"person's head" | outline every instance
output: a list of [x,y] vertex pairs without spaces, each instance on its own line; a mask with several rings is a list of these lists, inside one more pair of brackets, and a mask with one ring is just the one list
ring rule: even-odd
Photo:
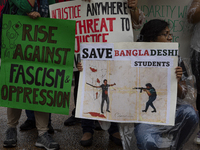
[[173,37],[171,33],[170,35],[169,25],[170,24],[166,22],[166,21],[158,19],[155,19],[151,20],[144,24],[143,28],[141,30],[139,38],[137,41],[138,42],[171,42],[171,41]]
[[107,83],[107,80],[105,79],[104,78],[103,82],[106,86]]
[[145,87],[149,89],[150,88],[152,88],[152,87],[151,83],[147,83],[145,86],[147,86]]

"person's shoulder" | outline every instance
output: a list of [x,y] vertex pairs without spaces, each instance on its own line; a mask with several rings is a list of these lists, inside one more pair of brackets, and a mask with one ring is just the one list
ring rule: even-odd
[[155,92],[155,88],[153,87],[151,88],[150,89],[151,92]]

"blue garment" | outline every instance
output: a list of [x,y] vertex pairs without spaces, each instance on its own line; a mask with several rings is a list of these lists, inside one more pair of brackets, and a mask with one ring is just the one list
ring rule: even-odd
[[49,5],[48,0],[40,0],[40,6],[38,6],[37,0],[35,2],[34,8],[31,10],[34,11],[39,12],[41,16],[42,17],[46,17],[44,18],[48,17],[49,11]]
[[[35,118],[34,111],[29,110],[25,110],[27,118],[27,120],[34,121],[35,123]],[[51,124],[51,113],[49,113],[49,124]]]
[[137,145],[140,150],[156,150],[159,148],[168,148],[170,147],[177,150],[181,149],[184,143],[186,142],[193,132],[193,130],[197,127],[199,120],[198,114],[197,113],[191,105],[185,104],[179,104],[177,106],[175,118],[175,126],[163,126],[148,124],[143,124],[143,123],[136,125],[134,132],[137,140]]
[[150,97],[149,95],[149,100],[147,101],[145,111],[147,111],[149,106],[151,106],[154,110],[155,112],[156,110],[156,109],[153,104],[153,102],[156,98],[156,96],[152,96]]

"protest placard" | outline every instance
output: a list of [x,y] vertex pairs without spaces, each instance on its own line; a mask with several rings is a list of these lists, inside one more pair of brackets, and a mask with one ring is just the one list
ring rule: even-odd
[[43,18],[32,19],[26,16],[10,15],[4,15],[3,18],[2,30],[1,69],[0,78],[1,76],[0,86],[1,90],[0,95],[1,99],[0,102],[0,106],[13,108],[17,108],[31,110],[63,114],[68,114],[73,70],[73,65],[75,29],[75,21],[68,20],[62,20]]
[[111,0],[103,1],[93,0],[90,2],[80,1],[76,1],[64,2],[50,5],[50,18],[77,20],[76,21],[75,51],[74,66],[76,72],[76,67],[75,67],[80,58],[80,43],[83,42],[129,42],[133,41],[133,36],[132,25],[130,16],[128,8],[127,1],[125,0]]
[[[188,58],[190,55],[189,56],[190,48],[189,48],[191,33],[191,29],[192,25],[187,22],[187,14],[188,6],[191,1],[185,0],[141,0],[143,1],[138,1],[138,8],[142,10],[144,13],[146,17],[145,18],[145,22],[146,22],[152,19],[162,19],[168,22],[170,25],[169,27],[171,31],[169,32],[173,34],[173,38],[172,41],[174,42],[178,42],[179,44],[179,52],[180,56],[184,58]],[[140,32],[140,30],[134,30],[135,40],[136,40]]]
[[[165,125],[173,125],[174,123],[177,94],[177,82],[174,68],[178,66],[178,43],[161,43],[147,42],[149,43],[141,42],[123,42],[121,43],[85,43],[81,44],[81,56],[83,67],[83,71],[80,76],[78,94],[78,101],[76,107],[76,117],[113,122],[128,122],[147,123]],[[152,103],[147,104],[150,98],[145,90],[153,90],[154,99]],[[152,88],[147,87],[151,84]],[[147,106],[148,110],[144,111]]]

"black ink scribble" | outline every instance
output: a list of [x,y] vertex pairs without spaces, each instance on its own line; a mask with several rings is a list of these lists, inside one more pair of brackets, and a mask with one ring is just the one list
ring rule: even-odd
[[65,83],[69,83],[70,79],[69,80],[69,76],[66,76]]
[[[2,49],[6,49],[4,51],[4,56],[6,57],[10,57],[12,52],[11,51],[15,50],[16,46],[16,40],[19,36],[19,32],[18,34],[20,27],[21,29],[22,25],[19,21],[16,23],[12,25],[12,23],[10,19],[7,24],[5,22],[2,26],[2,29],[5,30],[6,30],[6,37],[3,38],[2,36]],[[8,40],[9,42],[10,43],[6,45],[5,42],[5,40]],[[5,39],[6,38],[8,39]]]

